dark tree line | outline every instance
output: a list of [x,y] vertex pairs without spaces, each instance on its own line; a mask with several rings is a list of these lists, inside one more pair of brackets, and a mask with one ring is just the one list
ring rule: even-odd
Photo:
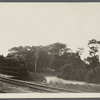
[[25,76],[28,79],[30,75],[32,80],[36,79],[37,74],[38,76],[38,78],[44,74],[52,74],[65,79],[83,81],[99,83],[100,72],[100,68],[99,55],[98,56],[100,41],[98,41],[94,39],[93,39],[88,42],[88,46],[90,50],[89,51],[89,56],[83,60],[81,59],[81,55],[84,50],[83,48],[78,48],[76,52],[72,52],[70,48],[68,48],[66,44],[60,43],[56,43],[45,46],[24,46],[14,47],[10,49],[8,54],[5,58],[2,54],[0,57],[0,66],[14,67],[17,68],[24,68],[25,74],[24,78]]

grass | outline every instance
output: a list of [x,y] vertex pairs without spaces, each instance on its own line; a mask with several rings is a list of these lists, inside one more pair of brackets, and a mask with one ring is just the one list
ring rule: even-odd
[[[69,89],[79,91],[93,93],[100,93],[100,85],[98,84],[92,84],[84,82],[68,81],[67,79],[65,83],[65,80],[61,80],[57,79],[59,80],[56,79],[52,80],[52,79],[48,82],[50,83],[46,83],[47,85],[57,87],[63,88],[66,89],[64,88]],[[55,82],[55,80],[56,80],[56,81]]]
[[29,89],[29,88],[18,86],[11,84],[3,82],[0,82],[0,91],[3,91],[7,93],[28,93],[37,92],[39,91]]

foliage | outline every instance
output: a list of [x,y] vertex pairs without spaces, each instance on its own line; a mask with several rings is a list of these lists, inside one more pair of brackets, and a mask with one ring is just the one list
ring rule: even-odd
[[[99,49],[100,41],[98,41],[94,39],[90,40],[89,39],[88,46],[90,50],[89,51],[89,55],[91,55],[84,60],[90,63],[89,64],[87,67],[88,67],[88,71],[86,75],[86,81],[89,82],[95,83],[93,82],[97,83],[100,82],[99,80],[100,74],[100,67],[99,69],[100,65],[99,60],[99,54],[98,56]],[[97,69],[98,69],[98,70],[97,71]]]
[[70,53],[68,57],[68,60],[66,59],[67,60],[63,66],[62,66],[60,70],[60,74],[58,74],[58,77],[61,77],[68,80],[72,80],[85,81],[85,75],[87,71],[86,68],[86,64],[82,61],[77,53]]
[[[52,75],[57,75],[57,76],[67,80],[75,80],[91,82],[95,82],[99,83],[100,71],[99,54],[98,56],[100,41],[93,39],[88,42],[89,52],[89,56],[83,61],[81,58],[82,53],[84,52],[84,48],[78,48],[76,52],[72,52],[70,48],[68,48],[66,44],[60,43],[56,43],[45,46],[24,46],[14,47],[10,49],[8,54],[5,58],[3,55],[0,55],[0,66],[4,66],[11,67],[20,68],[23,70],[20,75],[23,79],[32,80],[45,80],[43,74],[47,74],[45,73],[47,72],[49,76],[52,72]],[[84,63],[87,62],[88,62],[88,64]]]
[[99,57],[97,53],[98,53],[99,45],[100,45],[100,41],[98,41],[94,39],[90,40],[89,39],[88,47],[90,48],[89,53],[90,57],[87,58],[87,59],[89,62],[91,66],[95,68],[99,62]]

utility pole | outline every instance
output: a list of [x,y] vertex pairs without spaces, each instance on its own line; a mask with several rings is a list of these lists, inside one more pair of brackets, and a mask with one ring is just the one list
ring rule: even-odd
[[34,73],[36,76],[37,67],[38,55],[39,55],[37,51],[35,51],[35,64]]
[[35,63],[34,74],[36,77],[37,68],[37,64],[39,56],[39,53],[41,48],[40,47],[36,47],[35,52]]

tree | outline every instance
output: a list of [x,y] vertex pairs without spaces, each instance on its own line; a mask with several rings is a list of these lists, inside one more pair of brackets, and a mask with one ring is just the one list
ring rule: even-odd
[[60,74],[59,72],[58,76],[68,80],[68,79],[73,80],[84,81],[85,80],[86,68],[86,64],[80,59],[80,55],[76,52],[76,53],[71,52],[67,54],[65,56],[65,54],[61,57],[63,57],[64,65],[63,64],[60,68]]
[[9,50],[10,52],[7,57],[11,58],[16,59],[23,62],[24,64],[25,67],[26,65],[26,70],[33,72],[34,72],[35,75],[37,71],[43,71],[43,69],[47,66],[49,66],[49,63],[50,57],[48,53],[49,48],[47,47],[49,46],[35,46],[29,47],[31,46],[26,46],[24,47],[20,46],[18,47],[14,47]]
[[91,57],[92,56],[93,57],[97,55],[100,43],[100,41],[98,41],[94,39],[90,40],[89,41],[88,46],[90,49],[89,53]]
[[100,74],[100,68],[97,67],[100,67],[99,58],[99,54],[98,56],[99,49],[100,41],[98,41],[94,39],[91,40],[89,40],[88,44],[89,50],[90,48],[89,53],[89,58],[88,56],[85,60],[85,62],[89,62],[88,63],[87,67],[88,71],[86,75],[86,80],[87,82],[91,82],[94,83],[94,82],[98,83],[100,81],[98,81],[100,76],[99,72]]
[[48,44],[49,49],[48,54],[50,54],[51,60],[51,68],[55,69],[56,72],[60,70],[59,69],[64,63],[63,59],[64,60],[62,57],[63,54],[64,56],[64,54],[69,52],[70,50],[71,49],[67,47],[66,44],[60,43],[56,42],[58,43],[56,43],[49,45]]
[[[34,52],[31,51],[31,47],[29,46],[24,46],[26,47],[20,46],[18,47],[14,47],[9,50],[10,52],[7,56],[6,58],[13,59],[15,59],[21,63],[21,67],[22,66],[28,71],[32,71],[34,70],[30,67],[34,65]],[[17,67],[18,67],[18,66],[17,65]]]
[[99,61],[99,57],[98,53],[99,49],[100,41],[98,41],[94,39],[90,40],[89,40],[88,44],[89,50],[90,48],[89,53],[90,57],[87,57],[87,61],[88,61],[90,66],[93,68],[94,68],[98,65]]
[[64,54],[64,53],[69,51],[70,49],[71,48],[67,48],[66,44],[60,43],[56,42],[58,43],[56,43],[49,45],[49,53],[53,55],[59,55],[60,56]]
[[78,48],[76,53],[81,56],[84,51],[84,48]]
[[49,47],[47,46],[32,46],[32,50],[34,51],[35,57],[35,64],[34,69],[35,67],[34,72],[36,75],[36,71],[42,71],[47,67],[45,66],[49,66],[49,63],[50,57],[48,53]]

